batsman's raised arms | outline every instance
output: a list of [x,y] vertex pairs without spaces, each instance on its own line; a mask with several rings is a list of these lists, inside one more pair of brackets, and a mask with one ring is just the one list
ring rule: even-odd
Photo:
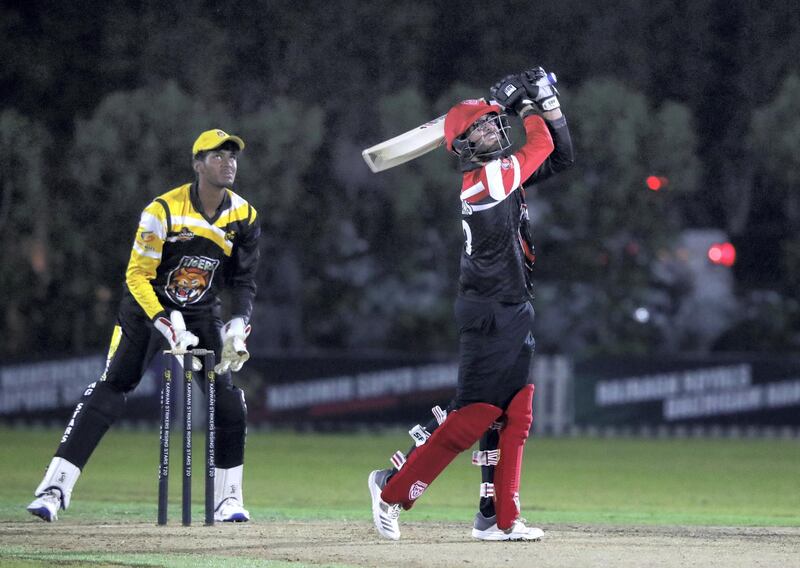
[[[373,146],[362,151],[362,156],[372,172],[379,172],[407,162],[423,155],[443,145],[445,140],[444,124],[445,114],[409,131]],[[556,76],[552,73],[546,73],[542,70],[543,75],[534,74],[532,69],[528,81],[532,88],[542,89],[542,94],[545,88],[556,83]],[[557,100],[554,96],[550,97],[541,96],[540,99],[547,99],[550,105],[554,99],[557,107]],[[520,96],[523,84],[519,83],[520,91]],[[542,106],[537,99],[537,106]],[[515,100],[521,98],[515,95]]]

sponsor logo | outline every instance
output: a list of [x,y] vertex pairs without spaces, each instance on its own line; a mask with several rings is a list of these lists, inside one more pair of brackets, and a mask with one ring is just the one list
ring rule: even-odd
[[431,435],[425,428],[418,424],[409,431],[410,436],[414,439],[416,447],[418,447],[424,444]]
[[503,89],[504,95],[509,96],[514,93],[517,89],[513,84],[509,84]]
[[558,103],[557,99],[553,98],[545,101],[544,102],[542,106],[543,110],[546,111],[552,110],[558,107]]
[[503,170],[507,170],[511,168],[513,165],[512,161],[508,158],[504,158],[500,160],[500,165]]
[[145,243],[147,243],[155,239],[156,235],[151,231],[142,231],[140,234],[141,241]]
[[65,481],[67,476],[66,472],[62,471],[63,472],[59,472],[58,478],[56,480],[58,483],[63,484]]
[[83,406],[83,402],[79,402],[76,407],[72,415],[62,436],[61,441],[62,444],[67,441],[75,425],[75,421],[81,410]]
[[409,492],[409,500],[415,500],[419,498],[428,486],[428,484],[421,481],[422,480],[417,480],[411,485]]
[[169,298],[179,305],[193,304],[199,301],[211,286],[214,274],[219,265],[220,260],[199,256],[183,256],[177,267],[169,273],[165,290]]
[[236,236],[236,232],[232,230],[226,232],[224,237],[226,241],[232,242],[235,240]]
[[184,225],[178,233],[174,233],[168,236],[167,241],[172,243],[177,242],[185,242],[190,240],[194,238],[195,234]]
[[461,211],[462,215],[472,215],[473,211],[472,207],[465,201],[462,200],[461,204]]

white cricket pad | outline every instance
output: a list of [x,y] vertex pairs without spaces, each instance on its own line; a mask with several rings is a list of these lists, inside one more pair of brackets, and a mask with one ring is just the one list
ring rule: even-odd
[[219,508],[223,501],[230,498],[234,498],[243,506],[242,478],[243,476],[243,464],[235,467],[226,469],[220,468],[215,468],[215,477],[214,481],[215,497],[215,509]]
[[34,495],[38,497],[45,493],[49,488],[56,488],[61,492],[62,508],[67,509],[69,505],[72,491],[75,484],[81,472],[79,468],[70,462],[62,458],[54,457],[51,461],[49,466],[41,482],[34,492]]

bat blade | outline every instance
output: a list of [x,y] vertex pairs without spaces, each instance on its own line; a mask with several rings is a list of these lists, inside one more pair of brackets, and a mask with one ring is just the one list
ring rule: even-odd
[[363,158],[372,171],[376,173],[407,162],[430,152],[444,143],[444,122],[446,114],[439,117],[409,131],[373,146],[362,151]]

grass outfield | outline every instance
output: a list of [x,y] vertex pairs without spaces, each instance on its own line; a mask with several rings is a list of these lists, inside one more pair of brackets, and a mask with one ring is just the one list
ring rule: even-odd
[[[800,526],[800,444],[792,440],[655,440],[585,439],[530,439],[522,485],[523,515],[541,525],[549,523],[593,523],[752,526]],[[367,520],[371,518],[366,480],[369,470],[386,466],[393,450],[407,448],[411,439],[405,435],[328,435],[257,433],[249,435],[244,485],[247,506],[256,519],[322,519]],[[136,522],[155,520],[158,433],[113,430],[105,437],[76,486],[71,509],[62,514],[62,519],[87,522],[129,519]],[[24,509],[54,450],[60,431],[0,429],[0,523],[32,520]],[[403,514],[403,521],[470,521],[476,506],[480,475],[465,452],[445,471],[412,511]],[[173,436],[170,518],[177,523],[180,515],[180,435]],[[195,434],[194,519],[202,520],[202,436]]]

